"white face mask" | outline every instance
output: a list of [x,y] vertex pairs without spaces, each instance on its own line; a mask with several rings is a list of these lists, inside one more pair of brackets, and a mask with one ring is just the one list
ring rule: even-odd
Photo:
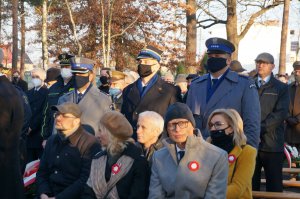
[[42,81],[41,80],[37,78],[34,78],[31,80],[35,88],[37,88],[41,86],[42,85]]
[[61,71],[61,75],[63,79],[68,79],[72,77],[72,73],[70,68],[62,68]]

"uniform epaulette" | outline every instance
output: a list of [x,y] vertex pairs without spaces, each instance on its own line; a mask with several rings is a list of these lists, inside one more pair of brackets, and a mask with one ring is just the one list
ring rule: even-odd
[[106,151],[100,151],[94,155],[93,158],[93,159],[97,159],[106,154]]
[[208,74],[203,74],[205,75],[199,76],[197,77],[192,80],[192,82],[202,81],[202,80],[207,78]]

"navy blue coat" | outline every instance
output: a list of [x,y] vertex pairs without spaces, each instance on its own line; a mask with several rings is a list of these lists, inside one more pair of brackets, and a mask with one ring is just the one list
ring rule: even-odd
[[32,116],[30,121],[30,125],[31,131],[27,137],[27,148],[42,148],[42,143],[41,130],[43,118],[43,109],[46,102],[46,100],[48,93],[48,89],[44,86],[37,91],[36,92],[34,88],[30,90],[25,94],[27,94],[32,113]]
[[194,115],[196,121],[196,125],[201,131],[204,138],[208,138],[209,134],[207,126],[207,121],[210,114],[215,110],[221,108],[231,108],[236,110],[241,116],[243,120],[244,124],[244,131],[247,137],[247,143],[257,148],[260,140],[260,122],[261,112],[259,99],[255,83],[247,77],[238,74],[232,71],[228,71],[225,77],[208,102],[206,102],[207,90],[207,84],[210,79],[208,74],[206,74],[193,80],[189,90],[187,100],[187,104],[192,111]]

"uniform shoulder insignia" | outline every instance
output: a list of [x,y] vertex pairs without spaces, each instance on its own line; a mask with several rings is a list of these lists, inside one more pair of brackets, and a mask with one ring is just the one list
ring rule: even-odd
[[249,87],[251,89],[252,88],[256,88],[256,87],[255,83],[251,83]]

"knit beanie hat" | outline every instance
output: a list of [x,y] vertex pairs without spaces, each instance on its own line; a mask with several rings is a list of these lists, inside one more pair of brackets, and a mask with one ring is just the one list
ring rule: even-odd
[[165,117],[165,129],[168,123],[168,122],[174,119],[186,119],[192,123],[193,127],[195,127],[195,121],[192,113],[188,106],[186,104],[178,102],[176,102],[168,107]]
[[104,125],[105,128],[108,129],[111,134],[115,137],[125,140],[131,137],[133,133],[133,131],[132,127],[124,115],[117,111],[107,111],[102,117],[100,121],[101,124]]

